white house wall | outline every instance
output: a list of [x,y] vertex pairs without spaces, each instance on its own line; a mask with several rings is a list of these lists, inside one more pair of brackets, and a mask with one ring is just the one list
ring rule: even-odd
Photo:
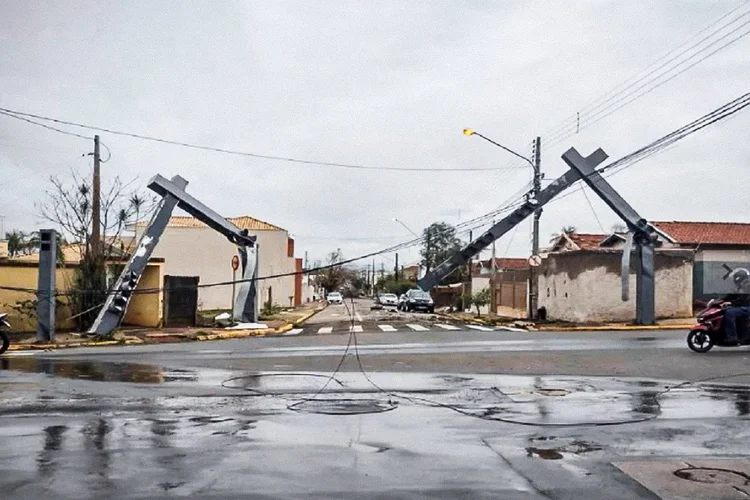
[[[165,258],[165,275],[188,276],[199,276],[201,284],[229,281],[233,278],[231,263],[232,258],[237,252],[237,247],[217,232],[207,227],[191,228],[167,227],[154,250],[153,256]],[[288,233],[284,231],[256,231],[255,234],[260,247],[258,276],[264,276],[292,272],[296,269],[294,259],[287,256]],[[289,297],[294,295],[294,276],[266,280],[259,282],[259,304],[264,303],[267,299],[269,286],[272,287],[273,303],[286,306],[290,304]],[[199,288],[199,309],[229,309],[231,305],[232,286]],[[241,279],[241,270],[237,270],[237,279]]]

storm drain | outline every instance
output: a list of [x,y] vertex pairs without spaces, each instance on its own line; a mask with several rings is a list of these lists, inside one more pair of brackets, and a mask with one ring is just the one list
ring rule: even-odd
[[288,406],[290,410],[302,412],[332,415],[351,415],[388,412],[395,409],[397,405],[390,401],[383,401],[371,399],[312,399],[298,402]]
[[750,476],[742,472],[729,469],[701,467],[689,467],[674,471],[674,475],[682,479],[701,483],[726,485],[736,487],[746,486],[750,484]]

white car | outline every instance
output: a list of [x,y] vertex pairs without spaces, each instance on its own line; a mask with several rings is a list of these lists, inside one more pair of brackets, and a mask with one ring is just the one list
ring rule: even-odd
[[395,307],[398,306],[398,297],[394,294],[390,293],[386,293],[379,296],[379,301],[381,305],[386,306],[391,306]]
[[341,293],[337,292],[330,292],[326,297],[327,302],[330,304],[343,304],[343,297]]

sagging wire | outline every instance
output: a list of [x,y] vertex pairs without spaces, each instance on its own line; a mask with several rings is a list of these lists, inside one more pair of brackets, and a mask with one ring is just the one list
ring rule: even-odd
[[[657,419],[662,408],[660,399],[669,392],[692,385],[746,376],[750,376],[750,372],[746,372],[710,377],[693,381],[686,381],[667,387],[653,395],[653,401],[659,412],[634,418],[600,422],[594,421],[564,422],[530,422],[507,417],[499,416],[496,408],[490,407],[475,411],[456,405],[442,402],[427,398],[384,389],[371,378],[364,366],[359,351],[355,327],[355,302],[351,298],[351,310],[344,300],[343,302],[349,317],[350,330],[347,344],[337,365],[330,376],[318,374],[294,374],[301,376],[326,377],[326,381],[322,387],[315,392],[313,396],[301,399],[295,398],[295,402],[288,404],[287,409],[294,411],[302,411],[304,404],[315,401],[323,401],[331,403],[360,403],[367,400],[346,398],[319,398],[333,381],[344,387],[343,382],[336,378],[352,348],[359,371],[371,386],[388,397],[387,404],[376,408],[357,411],[339,411],[309,410],[316,413],[344,415],[379,413],[397,408],[400,400],[408,401],[412,404],[447,409],[467,417],[529,427],[569,428],[574,427],[603,427],[642,423]],[[221,382],[223,388],[239,389],[225,384],[233,381],[262,376],[281,376],[293,374],[276,373],[274,374],[260,374],[234,377]],[[251,388],[240,388],[252,392],[258,396],[269,396],[290,399],[286,393],[273,393]],[[496,387],[489,388],[509,399],[509,395]]]

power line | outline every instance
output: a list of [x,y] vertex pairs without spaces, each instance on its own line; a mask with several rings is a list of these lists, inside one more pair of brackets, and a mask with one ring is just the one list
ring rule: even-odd
[[582,191],[587,202],[592,212],[601,231],[604,233],[606,232],[601,222],[595,209],[588,196],[585,187],[586,187],[584,184]]
[[366,170],[392,171],[439,172],[449,173],[456,172],[503,171],[514,169],[518,167],[440,168],[371,166],[311,160],[262,154],[191,143],[151,136],[142,134],[115,130],[108,128],[89,125],[0,107],[0,114],[25,121],[61,133],[87,139],[90,138],[33,121],[31,119],[41,120],[69,126],[159,143],[199,150],[269,160],[309,165]]
[[[576,131],[567,135],[567,137],[579,131],[581,116],[589,115],[632,87],[687,53],[726,28],[746,16],[750,11],[746,12],[722,25],[704,38],[684,49],[680,53],[664,62],[662,61],[723,20],[750,2],[747,0],[740,5],[731,10],[714,21],[687,40],[660,57],[637,73],[608,91],[588,105],[578,110],[576,114],[564,120],[544,133],[545,142],[549,143],[554,139],[559,138],[560,134],[569,129]],[[722,39],[718,39],[708,46],[700,49],[675,66],[679,66]],[[639,77],[645,71],[645,75]],[[565,125],[571,120],[571,124]],[[672,71],[669,68],[666,72]],[[731,34],[731,32],[723,36]],[[647,72],[650,68],[654,68]]]
[[[678,72],[671,75],[666,79],[659,82],[642,93],[633,96],[634,93],[644,88],[655,81],[655,79],[639,87],[633,92],[622,97],[603,110],[593,115],[588,123],[586,123],[580,127],[581,130],[597,123],[622,108],[653,91],[677,77],[718,52],[741,39],[750,34],[750,30],[747,30],[696,61],[688,66],[683,68]],[[552,145],[557,144],[574,134],[572,133],[564,137],[552,141]],[[741,26],[743,27],[750,24],[749,20]],[[631,96],[632,98],[624,102],[621,102]],[[669,72],[665,72],[658,76],[662,76]],[[612,104],[617,107],[611,109]]]
[[32,120],[5,110],[0,108],[0,115],[8,116],[8,117],[17,119],[35,125],[39,126],[52,131],[71,136],[87,140],[91,140],[91,137],[83,136],[83,135],[67,131],[42,123]]

